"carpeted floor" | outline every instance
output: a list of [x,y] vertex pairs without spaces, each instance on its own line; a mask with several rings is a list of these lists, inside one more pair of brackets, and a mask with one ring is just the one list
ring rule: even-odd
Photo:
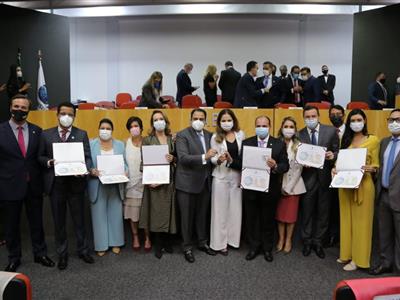
[[[133,252],[130,247],[125,247],[120,255],[109,253],[101,258],[95,257],[96,263],[92,265],[84,264],[71,250],[70,261],[67,271],[60,271],[56,268],[49,269],[34,263],[30,252],[29,239],[24,239],[24,254],[22,264],[18,271],[30,276],[33,287],[33,299],[162,299],[331,299],[336,283],[342,279],[370,277],[363,271],[345,272],[337,262],[338,248],[327,249],[327,257],[322,261],[314,253],[309,257],[303,257],[299,246],[288,255],[276,254],[273,263],[267,263],[262,255],[249,262],[244,259],[247,250],[245,246],[238,250],[231,250],[228,257],[219,255],[212,257],[195,250],[196,261],[193,265],[186,262],[177,245],[174,254],[165,254],[160,261],[154,257],[153,253]],[[7,256],[5,247],[0,247],[1,268],[6,265]],[[50,236],[47,240],[50,248],[49,254],[55,260],[53,240]],[[75,242],[71,239],[71,249]]]

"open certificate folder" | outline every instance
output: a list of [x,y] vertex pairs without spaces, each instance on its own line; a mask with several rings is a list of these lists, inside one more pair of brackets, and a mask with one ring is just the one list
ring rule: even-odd
[[243,160],[242,164],[241,185],[242,188],[252,190],[264,192],[268,192],[269,188],[270,176],[270,169],[266,162],[272,155],[271,148],[264,148],[248,146],[243,146]]
[[296,162],[301,165],[316,168],[322,169],[324,165],[325,160],[326,148],[320,146],[309,144],[300,143],[297,150],[296,157]]
[[364,174],[364,170],[362,168],[366,162],[367,152],[367,148],[355,148],[353,149],[343,149],[339,151],[338,157],[336,165],[336,170],[337,174],[335,175],[331,183],[330,187],[335,188],[346,188],[353,189],[358,188],[360,184]]
[[87,170],[85,162],[85,158],[84,154],[83,143],[79,142],[77,143],[53,143],[53,157],[55,161],[54,168],[55,172],[55,176],[65,176],[82,175],[87,174]]
[[109,184],[124,183],[129,181],[128,177],[125,174],[125,167],[123,155],[97,155],[97,168],[100,174],[99,179],[102,184]]
[[170,184],[170,163],[167,161],[166,156],[169,152],[168,145],[146,145],[142,146],[143,168],[142,184]]

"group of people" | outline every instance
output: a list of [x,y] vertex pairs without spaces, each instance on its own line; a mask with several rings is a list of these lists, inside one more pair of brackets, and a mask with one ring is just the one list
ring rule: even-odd
[[[300,130],[292,117],[284,117],[277,138],[271,135],[271,121],[268,116],[260,115],[254,121],[254,135],[246,138],[233,111],[225,108],[218,113],[215,134],[205,130],[207,112],[199,108],[192,110],[190,117],[190,126],[175,134],[171,132],[169,119],[162,110],[152,110],[149,134],[144,136],[142,119],[132,116],[125,125],[130,137],[124,142],[113,138],[114,125],[111,119],[102,119],[98,126],[98,137],[89,141],[86,131],[73,126],[76,113],[75,107],[69,102],[59,104],[57,110],[58,126],[43,131],[37,126],[26,121],[32,103],[25,95],[16,95],[11,100],[10,107],[11,119],[0,125],[0,204],[5,213],[6,241],[9,257],[8,271],[16,271],[21,262],[20,219],[23,205],[25,205],[29,223],[35,262],[50,267],[56,265],[47,255],[42,216],[43,192],[49,196],[53,215],[58,268],[63,271],[68,265],[68,242],[66,228],[66,212],[68,207],[73,222],[79,258],[88,263],[95,263],[90,253],[85,228],[84,212],[85,190],[89,196],[93,229],[94,249],[100,258],[110,251],[118,255],[125,243],[124,218],[130,222],[133,251],[141,248],[140,229],[144,230],[144,250],[154,249],[155,256],[160,259],[164,254],[173,252],[173,235],[179,232],[182,238],[182,248],[185,259],[192,264],[195,260],[194,247],[210,255],[228,255],[230,247],[240,248],[242,224],[249,249],[245,260],[253,260],[261,253],[268,262],[273,261],[274,251],[290,253],[294,228],[299,212],[301,216],[301,236],[303,243],[302,255],[308,256],[314,251],[318,257],[325,258],[323,243],[325,238],[340,236],[340,255],[337,261],[343,264],[346,271],[370,267],[374,218],[379,230],[381,265],[369,272],[376,274],[400,270],[400,227],[398,194],[400,190],[400,182],[396,176],[400,170],[400,109],[394,109],[387,120],[388,128],[392,135],[379,141],[377,137],[368,133],[366,115],[361,109],[352,110],[345,119],[345,110],[337,105],[332,106],[329,112],[332,125],[320,124],[318,108],[308,105],[304,107],[303,115],[306,126]],[[339,149],[367,148],[367,160],[364,167],[364,176],[358,189],[329,189]],[[271,157],[266,157],[265,164],[271,169],[268,193],[240,188],[244,146],[271,148]],[[55,176],[53,150],[53,143],[82,142],[88,175],[78,176]],[[170,167],[170,184],[142,184],[142,147],[147,145],[168,145],[168,153],[165,157]],[[129,183],[104,185],[100,181],[97,160],[100,155],[123,154]],[[325,163],[322,169],[299,165],[295,158],[300,142],[326,147]],[[340,213],[333,213],[335,204],[339,206]],[[279,235],[275,245],[276,227]],[[340,214],[340,221],[335,225],[335,220]]]

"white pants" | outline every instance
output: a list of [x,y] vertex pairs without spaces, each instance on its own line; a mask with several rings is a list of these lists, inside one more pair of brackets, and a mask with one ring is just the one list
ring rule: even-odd
[[240,244],[242,213],[242,192],[237,181],[233,180],[228,181],[219,179],[214,177],[212,185],[211,208],[211,223],[210,246],[213,250],[218,251],[225,249],[229,245],[238,248]]

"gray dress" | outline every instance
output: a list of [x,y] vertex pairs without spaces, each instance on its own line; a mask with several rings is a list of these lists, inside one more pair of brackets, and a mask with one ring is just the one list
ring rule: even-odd
[[[165,233],[176,233],[176,218],[175,197],[174,174],[175,168],[173,164],[171,164],[170,171],[170,184],[161,185],[155,188],[145,185],[140,215],[139,226],[141,228],[147,229],[152,232]],[[143,139],[142,145],[160,145],[158,138],[154,136],[148,136]],[[175,148],[171,136],[168,136],[167,140],[169,151],[171,154],[175,152]]]

